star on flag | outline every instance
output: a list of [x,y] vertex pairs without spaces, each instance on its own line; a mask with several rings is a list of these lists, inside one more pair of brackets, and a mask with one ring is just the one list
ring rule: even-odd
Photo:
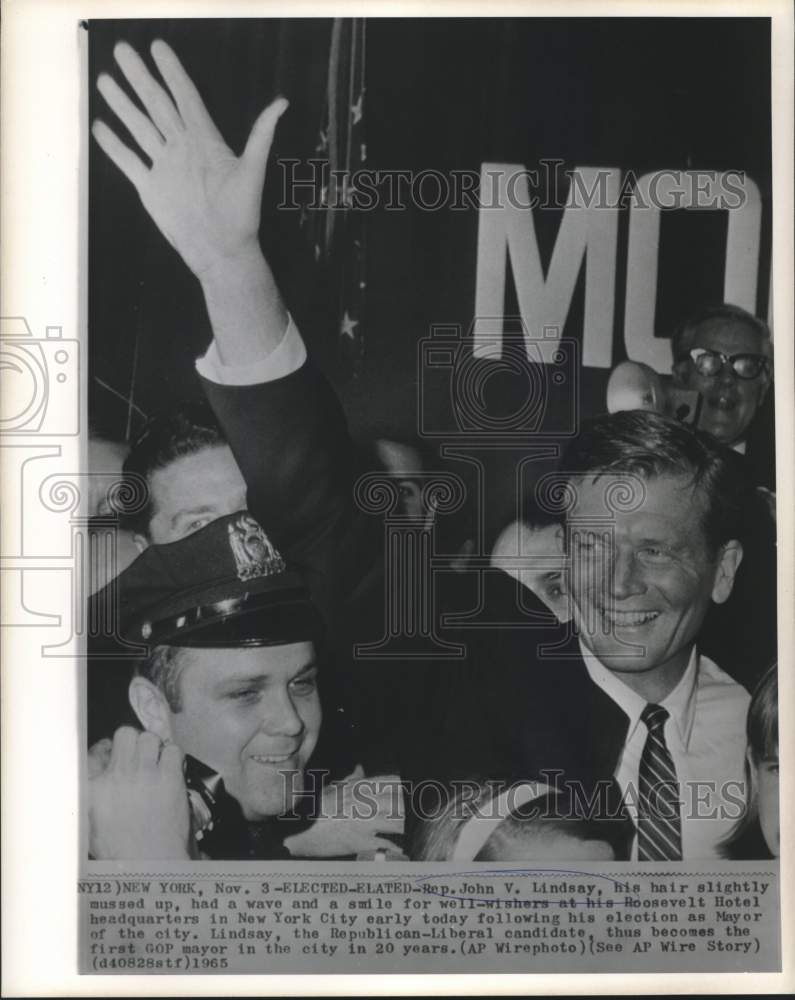
[[347,310],[345,310],[340,329],[340,336],[347,337],[351,340],[355,340],[355,328],[359,325],[358,321],[354,320],[349,314]]

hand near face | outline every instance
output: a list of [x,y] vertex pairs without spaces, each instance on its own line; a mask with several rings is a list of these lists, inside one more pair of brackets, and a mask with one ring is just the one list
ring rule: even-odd
[[305,832],[286,838],[285,845],[293,856],[314,857],[334,857],[367,854],[380,850],[385,851],[390,859],[397,860],[404,858],[396,844],[381,834],[400,835],[403,831],[404,816],[399,789],[399,778],[394,774],[365,779],[360,765],[343,780],[329,785],[323,792],[321,803],[321,815]]
[[174,744],[164,744],[152,732],[140,732],[130,727],[122,727],[115,733],[112,743],[103,741],[91,750],[89,756],[89,851],[96,860],[153,859],[189,859],[190,817],[182,766],[183,752]]
[[159,39],[151,45],[152,57],[167,86],[167,90],[156,81],[138,54],[126,42],[116,45],[114,59],[147,112],[141,112],[109,74],[102,74],[96,83],[99,91],[151,162],[151,167],[121,141],[104,122],[95,121],[91,130],[98,144],[135,187],[148,213],[188,266],[201,279],[216,267],[259,254],[258,233],[263,182],[276,123],[288,104],[279,97],[264,110],[254,124],[242,156],[234,156],[213,123],[196,88],[171,48]]

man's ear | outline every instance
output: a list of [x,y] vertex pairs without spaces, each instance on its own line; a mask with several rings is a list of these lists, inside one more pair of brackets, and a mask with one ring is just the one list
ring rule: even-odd
[[741,543],[736,540],[730,540],[721,547],[718,557],[712,592],[712,600],[718,604],[724,603],[729,597],[733,587],[735,576],[743,557],[743,551]]
[[136,676],[131,680],[128,691],[129,701],[141,724],[144,728],[158,736],[161,740],[172,739],[171,714],[168,703],[162,691],[150,681],[142,677]]
[[149,547],[150,543],[146,536],[136,532],[133,536],[133,541],[139,553],[143,553],[145,549]]

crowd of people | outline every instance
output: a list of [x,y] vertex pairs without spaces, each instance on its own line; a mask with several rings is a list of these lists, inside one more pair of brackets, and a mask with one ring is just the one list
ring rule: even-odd
[[[113,620],[89,652],[89,850],[94,858],[338,858],[479,861],[540,859],[657,861],[778,855],[775,581],[775,508],[771,491],[749,474],[745,440],[772,381],[772,343],[764,323],[733,305],[705,310],[684,323],[674,336],[672,381],[702,398],[699,430],[663,414],[631,409],[586,420],[557,463],[566,503],[552,513],[534,500],[496,539],[489,568],[467,569],[467,540],[434,581],[434,611],[458,621],[443,633],[445,657],[409,629],[401,658],[377,656],[390,600],[390,554],[352,499],[357,464],[340,402],[308,354],[259,246],[260,200],[272,136],[287,103],[278,98],[258,118],[241,158],[229,151],[174,52],[159,40],[150,50],[165,87],[128,44],[116,46],[116,63],[145,110],[141,111],[107,73],[98,78],[98,89],[149,162],[100,121],[92,126],[95,140],[138,191],[144,208],[201,283],[214,337],[197,370],[208,404],[174,408],[150,421],[124,457],[121,475],[144,486],[145,501],[121,519],[118,576],[94,581],[94,620],[111,609]],[[372,449],[397,484],[405,522],[431,534],[436,512],[423,498],[419,451],[382,440]],[[467,628],[462,581],[477,579],[478,627]]]

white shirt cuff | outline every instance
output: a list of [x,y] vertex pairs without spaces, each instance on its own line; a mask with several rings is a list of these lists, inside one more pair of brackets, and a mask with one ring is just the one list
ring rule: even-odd
[[221,361],[215,340],[212,341],[205,355],[196,360],[195,365],[199,375],[205,379],[219,384],[240,386],[258,384],[277,380],[295,372],[303,365],[307,357],[306,348],[300,333],[291,316],[289,316],[287,328],[278,346],[256,363],[245,365],[227,365]]

